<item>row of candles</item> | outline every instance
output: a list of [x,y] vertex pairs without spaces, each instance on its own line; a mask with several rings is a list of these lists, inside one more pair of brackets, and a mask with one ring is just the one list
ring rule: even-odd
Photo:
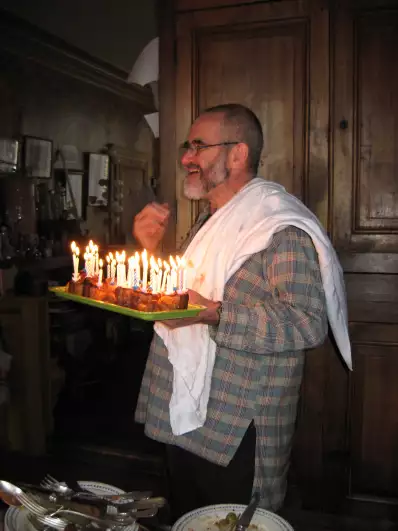
[[[162,293],[185,292],[187,288],[187,267],[184,258],[170,256],[169,262],[151,256],[148,261],[148,254],[145,249],[141,254],[137,252],[128,258],[125,251],[108,254],[105,258],[106,264],[106,278],[110,279],[111,283],[121,287],[140,289],[147,291],[149,287],[153,293]],[[83,256],[85,273],[89,277],[98,277],[98,286],[102,285],[104,278],[104,262],[99,256],[99,247],[90,241]],[[73,262],[73,273],[72,280],[76,282],[79,278],[80,249],[73,241],[71,247]]]

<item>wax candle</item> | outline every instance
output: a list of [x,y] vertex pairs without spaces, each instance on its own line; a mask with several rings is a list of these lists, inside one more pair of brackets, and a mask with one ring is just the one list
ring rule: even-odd
[[166,287],[167,279],[169,274],[170,268],[169,264],[166,262],[163,263],[164,267],[164,271],[163,278],[161,286],[161,290],[160,290],[162,293],[166,291]]
[[121,257],[121,267],[122,281],[122,285],[125,286],[127,282],[126,263],[126,253],[123,249]]
[[134,256],[131,256],[128,260],[128,264],[127,283],[128,287],[131,288],[134,286],[134,277],[135,265],[135,261]]
[[94,265],[95,271],[95,275],[98,275],[99,273],[99,250],[97,245],[94,245],[93,248]]
[[79,260],[78,256],[79,254],[79,250],[74,241],[71,244],[72,257],[73,261],[73,273],[72,280],[76,282],[78,280],[79,274],[78,268],[79,264]]
[[170,256],[171,274],[171,291],[176,290],[178,289],[177,270],[177,265],[175,261],[172,256]]
[[156,293],[157,289],[157,278],[156,269],[157,265],[155,260],[153,256],[151,256],[150,261],[150,285],[152,292]]
[[146,292],[147,286],[148,266],[147,253],[147,252],[148,251],[144,250],[141,256],[142,260],[143,267],[142,282],[142,290]]
[[74,255],[74,280],[77,281],[79,280],[79,261],[80,249],[77,247],[76,247]]
[[113,258],[111,262],[111,283],[115,283],[116,265],[117,263],[115,259]]
[[163,264],[161,259],[158,259],[158,265],[157,284],[157,292],[161,292],[162,280],[163,274],[163,270],[162,268]]
[[140,261],[140,256],[138,252],[136,252],[134,257],[135,259],[135,272],[134,287],[138,287],[140,284],[141,280]]
[[103,275],[103,260],[101,259],[99,259],[98,264],[99,269],[98,278],[98,286],[100,286],[102,285]]
[[111,260],[109,255],[106,256],[107,268],[107,278],[109,279],[111,276],[110,262]]

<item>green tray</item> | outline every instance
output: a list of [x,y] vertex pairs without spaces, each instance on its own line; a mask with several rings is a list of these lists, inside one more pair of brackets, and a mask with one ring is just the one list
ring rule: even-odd
[[66,289],[66,287],[52,287],[48,289],[59,297],[105,310],[121,314],[126,316],[148,321],[157,321],[190,317],[196,316],[205,309],[203,306],[193,305],[188,305],[188,309],[184,310],[178,310],[155,312],[144,312],[128,308],[114,304],[96,300],[78,295],[69,293]]

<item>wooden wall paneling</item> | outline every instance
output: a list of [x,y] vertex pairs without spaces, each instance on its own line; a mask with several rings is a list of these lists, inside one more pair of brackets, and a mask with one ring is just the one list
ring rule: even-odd
[[177,204],[176,197],[176,160],[177,156],[175,136],[176,122],[176,95],[175,88],[176,64],[180,50],[176,49],[175,22],[173,8],[173,0],[158,0],[159,40],[160,40],[159,53],[159,107],[160,111],[159,118],[160,135],[159,146],[159,169],[158,194],[161,201],[167,203],[172,211],[172,216],[163,241],[163,249],[165,253],[173,253],[176,247]]
[[8,420],[8,449],[32,455],[39,455],[46,452],[46,438],[51,429],[52,422],[48,331],[47,298],[31,298],[6,296],[1,302],[0,307],[0,324],[4,335],[5,343],[13,357],[10,375],[10,402]]
[[350,429],[350,498],[359,500],[363,499],[383,501],[398,505],[398,468],[397,451],[398,431],[396,417],[398,402],[396,379],[398,368],[398,324],[379,325],[372,330],[372,325],[358,324],[351,328],[352,339],[354,347],[354,361],[356,369],[352,375],[351,384]]
[[396,131],[398,120],[398,107],[396,95],[398,88],[398,61],[395,51],[398,46],[398,8],[391,2],[367,2],[341,2],[335,11],[334,68],[335,81],[334,88],[334,194],[336,206],[334,213],[333,239],[338,249],[365,251],[392,252],[398,248],[398,168],[395,155],[398,145]]
[[235,5],[249,4],[254,3],[258,3],[259,0],[195,0],[174,0],[174,6],[177,11],[188,11],[206,9],[210,9],[220,7],[229,7]]
[[[327,223],[328,117],[329,85],[327,72],[328,56],[328,14],[322,2],[314,6],[307,2],[300,3],[287,1],[280,3],[247,5],[209,11],[190,12],[177,15],[177,47],[178,59],[176,77],[176,146],[185,140],[191,123],[201,110],[208,106],[230,101],[237,101],[249,105],[259,116],[265,132],[265,148],[262,156],[260,172],[265,177],[281,183],[315,209],[323,222]],[[177,166],[177,200],[178,206],[177,243],[184,239],[198,212],[198,204],[184,199],[181,192],[183,173]],[[320,81],[317,74],[321,70],[326,77]],[[313,128],[308,132],[309,122]]]

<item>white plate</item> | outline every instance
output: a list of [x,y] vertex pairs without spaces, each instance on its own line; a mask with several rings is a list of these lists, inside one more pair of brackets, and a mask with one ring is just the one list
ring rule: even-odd
[[[173,526],[172,531],[219,531],[219,528],[214,524],[218,521],[226,517],[228,513],[233,512],[239,515],[246,509],[246,505],[224,504],[219,505],[214,505],[198,509],[186,514],[177,521]],[[290,524],[274,513],[261,509],[257,509],[252,520],[252,525],[258,526],[252,531],[289,531],[294,531]],[[250,527],[248,531],[251,531]]]
[[[30,523],[27,517],[27,512],[24,508],[10,507],[5,514],[4,525],[4,531],[36,531],[34,527]],[[91,481],[78,481],[80,486],[98,495],[123,494],[125,491],[114,486],[102,483]],[[124,528],[128,531],[133,531],[137,527],[134,525]]]

